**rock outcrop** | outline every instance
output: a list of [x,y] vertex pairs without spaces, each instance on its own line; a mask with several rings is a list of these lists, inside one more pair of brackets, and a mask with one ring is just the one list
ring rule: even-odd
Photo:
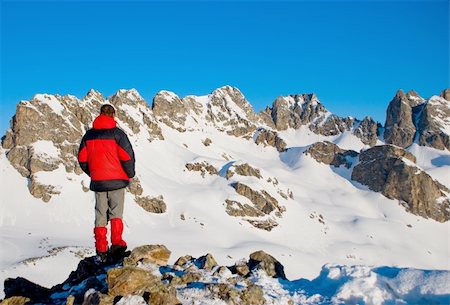
[[390,103],[387,110],[386,115],[384,138],[387,144],[392,144],[404,148],[410,146],[413,142],[416,131],[416,127],[413,120],[413,107],[417,106],[415,101],[412,102],[402,90],[399,90],[392,101]]
[[[450,101],[441,97],[434,96],[428,100],[428,102],[422,107],[418,122],[419,144],[425,146],[429,146],[441,150],[445,149],[450,150],[450,128]],[[443,94],[443,95],[449,98],[449,93]]]
[[265,214],[269,214],[273,212],[277,215],[281,215],[285,210],[285,208],[279,205],[278,201],[274,198],[268,193],[264,190],[259,191],[255,191],[248,186],[242,183],[237,182],[232,184],[232,186],[236,191],[239,194],[249,199],[253,203],[256,208]]
[[416,166],[414,156],[401,148],[390,145],[384,145],[382,146],[376,146],[361,153],[359,157],[360,163],[354,167],[351,178],[356,181],[367,186],[373,191],[380,192],[387,197],[391,199],[397,199],[406,207],[409,212],[427,218],[431,218],[440,222],[444,222],[450,220],[450,203],[449,196],[450,190],[438,182],[434,180],[425,172]]
[[242,176],[252,176],[261,179],[262,177],[260,170],[251,166],[247,163],[243,163],[241,164],[233,164],[227,171],[225,176],[228,180],[229,179],[235,175],[233,174],[235,174]]
[[165,213],[167,208],[167,206],[162,195],[156,197],[144,196],[136,196],[136,202],[146,211],[150,213],[154,213],[158,214]]
[[326,164],[336,167],[343,165],[348,168],[350,168],[352,164],[352,159],[359,155],[357,152],[350,150],[344,150],[340,148],[336,145],[327,141],[322,142],[318,142],[310,146],[305,152],[306,155],[309,155],[317,161]]
[[229,304],[265,304],[267,299],[273,298],[270,291],[266,291],[256,283],[262,275],[272,278],[279,278],[287,281],[282,264],[272,256],[262,251],[251,253],[248,261],[243,260],[229,267],[219,265],[211,253],[197,258],[187,255],[179,258],[174,265],[167,265],[170,252],[164,245],[145,245],[134,249],[124,261],[113,262],[101,265],[96,263],[94,257],[89,257],[82,260],[77,267],[64,282],[49,289],[42,287],[23,278],[7,279],[5,283],[5,299],[1,304],[39,304],[58,305],[67,304],[100,305],[113,304],[133,300],[140,304],[174,305],[183,303],[179,301],[203,286],[202,302],[216,302],[220,300]]
[[319,102],[315,94],[303,94],[301,95],[290,95],[286,97],[278,97],[273,103],[271,111],[272,118],[277,129],[280,130],[285,130],[289,128],[297,129],[304,125],[311,123],[323,115],[326,111],[325,107]]
[[359,123],[353,132],[353,134],[357,136],[363,143],[371,147],[376,145],[377,144],[378,136],[378,131],[381,127],[381,125],[376,123],[373,119],[369,117],[365,117],[363,121],[359,122]]
[[263,128],[259,128],[255,135],[255,142],[257,145],[262,144],[265,146],[271,146],[276,148],[278,152],[282,152],[286,150],[287,146],[285,141],[280,137],[276,131],[268,130]]
[[207,172],[210,175],[218,175],[218,172],[216,168],[207,162],[205,160],[204,162],[188,163],[185,166],[188,171],[191,171],[200,172],[202,177],[204,178]]

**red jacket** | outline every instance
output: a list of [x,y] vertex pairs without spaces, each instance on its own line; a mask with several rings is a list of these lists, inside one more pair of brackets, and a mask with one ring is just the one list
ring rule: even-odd
[[111,117],[104,115],[100,115],[93,121],[93,128],[87,131],[82,140],[79,148],[78,159],[80,166],[84,172],[91,177],[90,189],[97,192],[116,190],[128,186],[130,178],[134,177],[135,173],[135,159],[133,150],[130,142],[126,134],[116,126],[116,121]]

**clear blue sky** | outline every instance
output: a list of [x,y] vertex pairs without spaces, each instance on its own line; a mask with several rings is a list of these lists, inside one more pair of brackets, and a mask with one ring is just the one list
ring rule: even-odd
[[122,88],[136,88],[150,104],[154,95],[160,90],[170,90],[181,96],[207,94],[216,88],[227,84],[240,88],[257,111],[266,107],[279,95],[315,92],[329,110],[341,116],[351,115],[361,119],[367,114],[384,124],[387,105],[398,89],[415,90],[424,97],[429,97],[449,86],[449,0],[399,1],[292,1],[287,2],[233,1],[172,2],[128,1],[87,1],[69,2],[9,1],[1,0],[1,117],[0,132],[4,134],[18,101],[31,98],[36,93],[72,94],[82,98],[91,87],[108,96]]

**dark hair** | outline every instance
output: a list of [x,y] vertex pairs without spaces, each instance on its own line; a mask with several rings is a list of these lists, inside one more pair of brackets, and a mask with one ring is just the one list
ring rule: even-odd
[[113,106],[109,104],[105,104],[101,106],[100,113],[101,114],[111,117],[113,117],[115,114],[115,110]]

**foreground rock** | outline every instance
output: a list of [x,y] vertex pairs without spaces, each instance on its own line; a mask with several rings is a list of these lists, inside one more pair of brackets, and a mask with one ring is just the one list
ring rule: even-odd
[[163,245],[145,245],[136,248],[122,261],[112,264],[100,265],[96,264],[93,257],[82,260],[66,281],[49,289],[42,287],[22,278],[10,279],[5,280],[5,293],[6,297],[1,304],[73,304],[92,305],[115,304],[122,301],[127,304],[133,300],[142,303],[161,305],[171,305],[182,304],[180,299],[185,298],[200,287],[204,288],[203,302],[216,302],[220,299],[228,304],[265,304],[269,295],[256,283],[262,275],[272,278],[286,279],[283,265],[272,256],[262,251],[251,253],[248,261],[241,261],[229,267],[219,265],[211,253],[197,258],[188,255],[179,258],[174,265],[166,265],[171,252]]
[[426,218],[430,218],[440,222],[444,222],[450,220],[450,201],[448,195],[450,192],[445,186],[434,180],[425,172],[415,165],[416,160],[414,156],[401,148],[390,145],[383,145],[374,147],[361,153],[359,158],[360,162],[353,170],[351,179],[368,186],[373,191],[380,192],[388,198],[399,200],[412,213]]

